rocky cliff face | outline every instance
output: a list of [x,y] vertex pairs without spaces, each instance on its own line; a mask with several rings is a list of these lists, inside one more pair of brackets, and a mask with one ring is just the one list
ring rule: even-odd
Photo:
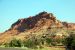
[[31,16],[28,18],[19,19],[18,21],[13,24],[12,25],[10,29],[3,33],[2,34],[1,36],[0,34],[0,42],[6,42],[14,37],[14,36],[22,39],[27,37],[28,35],[33,34],[42,34],[46,32],[46,30],[53,28],[64,28],[65,27],[66,28],[75,30],[75,24],[68,23],[64,22],[62,22],[56,19],[56,18],[52,13],[42,12],[34,16]]
[[66,29],[71,30],[75,30],[75,23],[71,23],[63,22],[62,23]]
[[12,23],[11,29],[15,29],[19,31],[19,32],[23,32],[23,31],[31,29],[35,27],[39,27],[43,25],[47,25],[45,26],[49,25],[47,26],[51,27],[49,26],[55,24],[57,28],[58,27],[63,27],[61,26],[62,24],[58,21],[57,21],[55,17],[54,17],[52,13],[42,12],[40,13],[39,14],[35,16],[31,16],[28,18],[24,19],[20,19],[16,22],[13,24]]

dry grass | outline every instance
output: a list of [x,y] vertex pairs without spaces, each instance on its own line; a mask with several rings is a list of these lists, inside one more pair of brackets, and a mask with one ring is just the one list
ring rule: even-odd
[[67,50],[63,47],[45,47],[41,49],[36,49],[24,48],[0,48],[0,50]]
[[48,50],[67,50],[63,47],[48,47]]

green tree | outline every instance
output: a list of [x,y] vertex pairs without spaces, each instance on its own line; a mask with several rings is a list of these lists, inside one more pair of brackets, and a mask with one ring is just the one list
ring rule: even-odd
[[75,34],[70,34],[70,37],[69,35],[66,39],[65,37],[64,43],[67,47],[68,48],[72,49],[70,48],[75,49]]
[[14,39],[10,41],[8,45],[10,46],[8,47],[21,47],[22,45],[22,41],[19,39],[20,40]]

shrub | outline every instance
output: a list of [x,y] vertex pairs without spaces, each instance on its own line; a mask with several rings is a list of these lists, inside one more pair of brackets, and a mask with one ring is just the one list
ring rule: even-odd
[[67,45],[67,48],[71,48],[69,49],[73,48],[71,49],[75,48],[75,34],[70,34],[70,37],[69,35],[66,39],[65,37],[64,43],[66,47]]
[[48,46],[49,44],[49,47],[52,41],[52,39],[50,38],[46,38],[46,42]]
[[32,40],[29,39],[23,42],[24,46],[25,47],[29,47],[29,48],[33,46],[34,46],[34,44]]
[[24,41],[23,40],[24,47],[33,48],[37,48],[37,46],[40,46],[40,39],[35,38],[31,38],[29,39],[28,39]]
[[3,44],[6,46],[4,47],[21,47],[22,45],[22,41],[20,40],[14,39],[12,40],[8,43]]

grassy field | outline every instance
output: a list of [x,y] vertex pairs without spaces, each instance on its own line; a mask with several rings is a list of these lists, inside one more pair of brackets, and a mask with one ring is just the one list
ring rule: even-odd
[[23,48],[0,48],[0,50],[67,50],[65,48],[61,47],[45,47],[41,49],[35,49]]

